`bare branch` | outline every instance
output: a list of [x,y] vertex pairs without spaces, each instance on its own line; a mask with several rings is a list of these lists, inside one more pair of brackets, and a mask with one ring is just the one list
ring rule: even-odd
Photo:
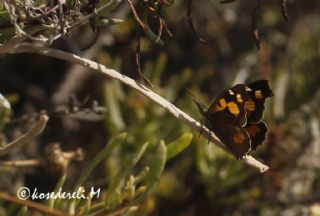
[[[228,152],[230,152],[224,144],[222,144],[216,136],[206,128],[174,105],[162,97],[141,84],[130,78],[112,69],[110,69],[101,64],[95,62],[88,59],[82,58],[76,55],[72,54],[62,51],[45,47],[39,47],[27,44],[23,44],[13,49],[12,49],[10,53],[23,53],[27,52],[39,54],[56,58],[73,63],[78,64],[117,80],[135,89],[161,106],[175,117],[187,125],[192,129],[202,133],[206,137],[219,147],[223,149]],[[263,164],[252,157],[248,155],[241,160],[251,166],[258,168],[262,172],[268,171],[269,167]]]
[[144,30],[148,30],[148,28],[145,24],[140,18],[131,0],[127,0],[128,2],[134,17],[136,21]]
[[7,201],[32,208],[47,215],[56,216],[61,216],[66,215],[60,211],[51,209],[45,205],[43,204],[28,200],[22,200],[3,192],[0,192],[0,200],[4,200]]
[[145,82],[146,83],[151,87],[153,87],[153,85],[151,81],[142,73],[141,66],[140,61],[141,63],[140,41],[140,29],[137,29],[136,44],[136,50],[135,55],[136,65],[137,71],[138,73]]
[[72,29],[79,26],[86,24],[86,23],[90,21],[89,20],[95,16],[100,12],[111,6],[116,7],[117,4],[119,4],[115,1],[109,1],[109,2],[103,5],[102,6],[91,13],[82,18],[81,20],[77,21],[74,23],[70,25],[69,29]]
[[39,166],[41,165],[41,161],[40,160],[32,159],[30,160],[21,160],[5,161],[0,161],[0,166],[3,167],[1,166],[16,167],[32,167]]
[[[10,49],[26,40],[27,38],[28,37],[24,35],[18,36],[20,35],[15,35],[15,36],[9,39],[2,44],[0,44],[0,53],[4,53],[9,52]],[[40,26],[34,26],[26,29],[25,32],[30,35],[32,35],[39,32],[43,31],[47,29],[46,27],[42,26],[38,25]]]

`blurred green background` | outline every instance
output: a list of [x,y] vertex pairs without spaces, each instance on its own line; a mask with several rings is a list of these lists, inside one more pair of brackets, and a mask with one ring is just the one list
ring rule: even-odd
[[[81,146],[86,153],[84,161],[73,164],[69,167],[65,187],[71,189],[81,170],[103,147],[111,138],[122,132],[128,132],[127,140],[90,174],[87,184],[106,188],[110,181],[126,162],[145,142],[149,142],[148,151],[143,156],[143,161],[152,160],[160,140],[170,143],[186,133],[193,133],[192,142],[184,151],[167,162],[154,193],[140,203],[135,215],[179,215],[183,216],[202,215],[320,215],[320,129],[319,125],[320,81],[320,2],[315,0],[305,1],[292,0],[287,2],[289,22],[281,15],[281,1],[262,1],[259,10],[256,5],[258,1],[237,1],[227,4],[220,4],[218,0],[194,1],[192,5],[193,22],[198,34],[209,43],[200,43],[186,25],[187,2],[178,0],[163,8],[163,17],[173,36],[164,32],[161,38],[165,45],[154,45],[151,39],[141,31],[141,71],[154,85],[153,90],[196,119],[201,117],[185,87],[189,89],[208,105],[220,92],[236,83],[246,83],[258,79],[268,79],[276,96],[267,101],[264,118],[269,128],[268,140],[253,154],[256,158],[270,166],[270,170],[262,174],[212,145],[157,105],[129,87],[85,69],[59,60],[32,54],[0,55],[0,92],[12,102],[12,119],[44,109],[52,110],[60,106],[66,106],[69,97],[72,93],[81,101],[88,95],[106,107],[106,113],[101,121],[88,121],[66,116],[53,116],[40,138],[4,159],[11,160],[35,158],[42,154],[46,145],[57,141],[66,152]],[[79,51],[91,42],[94,34],[88,25],[74,30],[70,38],[57,40],[52,47],[68,51],[99,62],[143,83],[137,72],[135,61],[136,34],[137,26],[126,1],[107,15],[113,18],[119,18],[124,20],[120,25],[101,27],[97,42],[86,51]],[[0,191],[14,191],[19,186],[38,187],[45,191],[51,191],[60,176],[54,176],[50,171],[36,168],[14,168],[1,170]],[[13,139],[27,127],[26,123],[9,123],[2,132],[8,140]],[[261,49],[257,49],[253,41],[252,14],[257,14],[257,25],[260,35]],[[17,211],[15,205],[2,202],[2,211],[8,213]],[[151,16],[148,24],[157,33],[158,22]],[[145,167],[142,161],[135,169]]]

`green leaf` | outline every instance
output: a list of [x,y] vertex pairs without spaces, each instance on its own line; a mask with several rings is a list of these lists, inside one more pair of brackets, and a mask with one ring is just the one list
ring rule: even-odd
[[[55,193],[53,194],[57,194],[58,193],[60,189],[62,189],[63,186],[66,179],[66,175],[63,175],[59,180],[55,187],[53,192]],[[49,201],[49,207],[50,209],[54,209],[54,206],[57,199],[51,198]],[[61,203],[61,200],[57,202],[57,203]]]
[[[111,153],[113,149],[123,142],[126,138],[127,137],[127,133],[122,133],[117,136],[110,141],[100,152],[96,157],[92,159],[88,165],[84,168],[77,181],[73,190],[75,192],[77,192],[82,185],[86,179],[97,165]],[[71,215],[75,213],[75,208],[79,202],[81,200],[77,200],[73,199],[68,204],[68,211]]]
[[117,136],[109,142],[93,160],[85,167],[80,176],[78,179],[78,180],[74,189],[76,189],[74,191],[80,187],[93,170],[101,161],[111,153],[114,148],[120,144],[126,139],[127,135],[127,133],[123,133]]
[[116,194],[120,189],[121,183],[123,183],[130,173],[135,165],[138,163],[147,148],[149,144],[148,142],[147,142],[142,145],[138,151],[129,161],[125,163],[126,166],[122,169],[120,171],[117,175],[111,182],[109,186],[105,201],[107,207],[112,209],[116,205],[118,200],[117,198],[117,194]]
[[27,215],[28,211],[28,206],[23,206],[16,215],[18,216],[22,216]]
[[136,213],[138,210],[139,209],[138,206],[133,206],[126,208],[122,213],[123,216],[127,216],[136,215]]
[[98,212],[100,212],[104,210],[105,210],[105,203],[103,202],[99,202],[99,203],[92,205],[90,209],[88,209],[87,213],[86,211],[87,215],[98,214]]
[[114,10],[120,5],[121,1],[112,1],[110,5],[109,3],[111,1],[107,0],[105,1],[99,1],[98,5],[97,3],[97,8],[99,8],[103,6],[104,5],[109,4],[109,5],[97,14],[97,16],[105,16],[107,15]]
[[[147,28],[142,28],[148,38],[154,42],[157,40],[158,35],[151,30],[147,23],[148,23],[148,19],[147,18],[148,14],[147,12],[143,12],[145,13],[143,14],[142,19],[146,27]],[[159,39],[157,43],[157,44],[162,46],[164,45],[164,41],[160,39]]]
[[99,19],[96,21],[96,25],[99,26],[103,27],[105,26],[116,25],[120,24],[124,22],[124,20],[120,19],[110,18],[106,18],[104,19]]
[[122,91],[121,86],[120,86],[115,82],[111,81],[107,81],[104,86],[104,90],[105,107],[107,107],[109,113],[106,119],[107,123],[106,126],[112,135],[113,134],[122,130],[126,127],[125,122],[122,115],[119,103],[122,99]]
[[150,167],[147,166],[143,168],[140,172],[135,178],[135,185],[139,184],[143,179],[145,179],[148,174],[150,170]]
[[156,187],[158,183],[162,173],[164,169],[167,156],[167,148],[164,142],[160,140],[160,143],[157,148],[155,155],[149,166],[150,170],[145,180],[147,188],[144,193],[143,193],[131,204],[136,204],[147,198],[154,190]]
[[137,207],[139,206],[128,206],[130,207],[125,207],[119,210],[115,211],[111,213],[108,213],[107,216],[120,216],[118,215],[125,216],[137,215],[135,214],[139,208]]
[[168,56],[165,52],[161,52],[158,57],[156,63],[155,61],[154,68],[152,70],[148,70],[151,72],[149,74],[145,74],[149,77],[151,77],[152,84],[153,83],[157,83],[155,84],[160,85],[160,83],[159,83],[161,79],[162,74],[165,72],[165,69],[167,65],[168,60]]
[[[158,36],[148,27],[148,29],[143,29],[147,37],[151,40],[155,42]],[[164,45],[164,41],[161,39],[159,39],[157,43],[158,44],[162,46]]]
[[91,208],[92,198],[89,196],[85,201],[83,205],[82,204],[81,213],[78,215],[83,215],[87,214],[88,215]]
[[186,133],[184,134],[174,141],[172,143],[168,144],[167,149],[167,160],[168,160],[174,157],[180,153],[189,146],[191,142],[193,137],[192,133]]

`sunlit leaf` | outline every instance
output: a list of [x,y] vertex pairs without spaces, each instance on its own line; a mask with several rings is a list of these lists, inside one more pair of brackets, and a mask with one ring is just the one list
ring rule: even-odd
[[180,153],[184,150],[189,146],[191,142],[193,137],[192,133],[186,133],[184,134],[176,140],[169,144],[168,143],[167,150],[167,160],[168,160],[174,157]]

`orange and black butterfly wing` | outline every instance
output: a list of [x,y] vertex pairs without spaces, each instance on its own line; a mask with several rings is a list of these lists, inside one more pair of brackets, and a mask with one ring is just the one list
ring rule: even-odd
[[251,142],[251,150],[255,150],[258,146],[262,144],[262,143],[266,138],[266,134],[267,136],[268,129],[266,125],[262,120],[261,122],[260,122],[256,124],[248,123],[244,128],[247,132],[249,135]]
[[246,103],[245,107],[247,119],[248,122],[252,123],[256,123],[261,121],[263,117],[263,113],[264,109],[265,109],[264,104],[266,98],[274,96],[273,92],[272,91],[269,86],[268,80],[258,80],[246,86],[246,91],[249,96],[249,100]]
[[220,94],[205,113],[205,117],[208,121],[207,122],[207,127],[216,134],[220,141],[226,145],[236,158],[240,159],[250,151],[250,138],[247,132],[243,128],[242,126],[246,125],[247,122],[245,108],[245,102],[249,100],[249,97],[246,91],[245,85],[239,84],[231,88],[226,90]]
[[222,143],[224,143],[234,156],[238,159],[240,159],[249,152],[251,148],[250,139],[248,134],[245,129],[241,127],[236,117],[227,115],[227,113],[215,113],[210,116],[208,128],[215,133]]
[[238,84],[233,87],[222,92],[206,111],[205,116],[207,118],[211,121],[210,116],[216,113],[222,114],[226,118],[230,117],[234,117],[233,120],[239,124],[241,126],[242,126],[246,125],[247,121],[245,108],[245,104],[249,99],[249,95],[247,94],[245,85],[241,84]]

